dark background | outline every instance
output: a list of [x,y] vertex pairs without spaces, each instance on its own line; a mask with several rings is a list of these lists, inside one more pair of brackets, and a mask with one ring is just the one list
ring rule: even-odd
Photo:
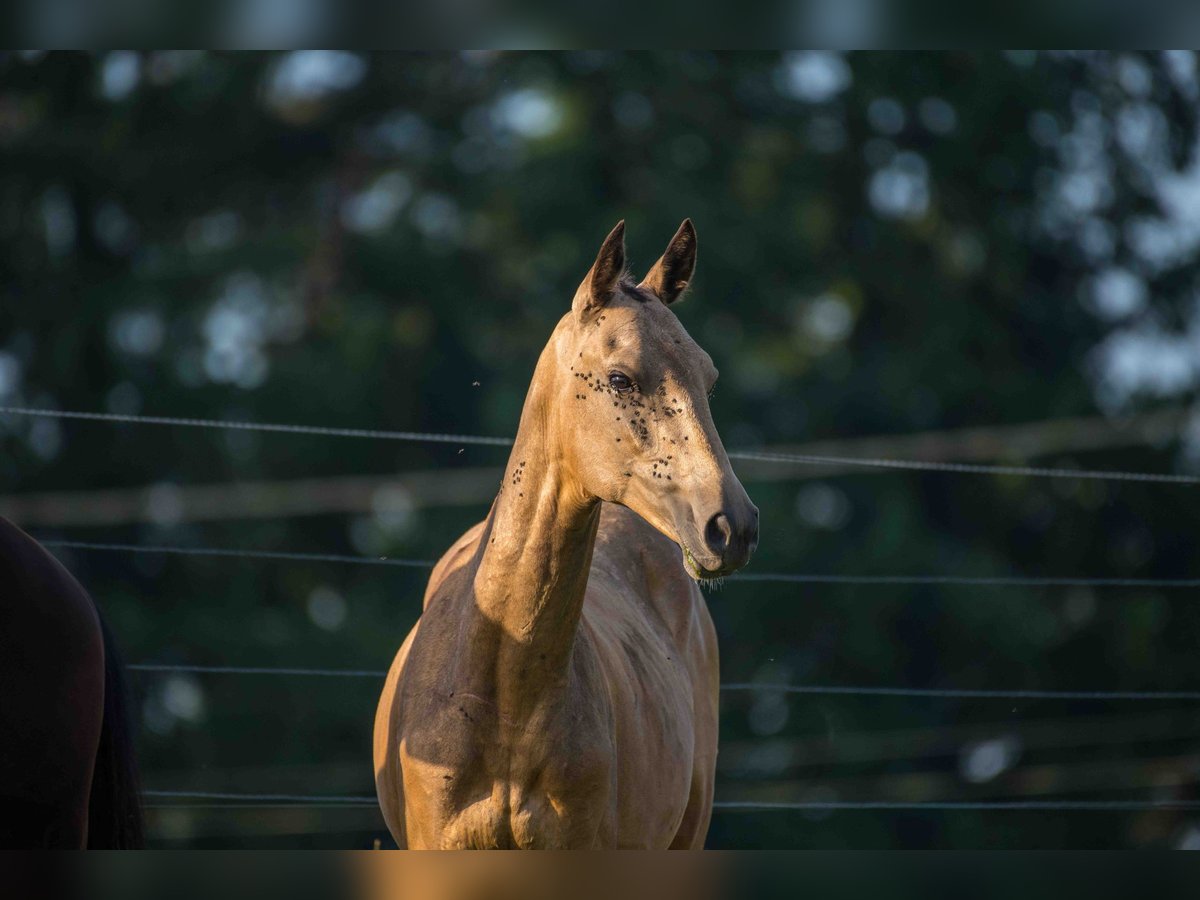
[[[701,261],[681,319],[723,371],[712,409],[728,448],[1187,473],[1197,471],[1200,429],[1190,410],[1200,372],[1197,270],[1200,224],[1196,59],[1190,54],[899,53],[207,54],[202,53],[5,54],[0,71],[0,404],[69,410],[511,436],[536,357],[613,222],[626,218],[630,256],[640,276],[687,215],[698,228]],[[84,422],[0,415],[0,511],[43,539],[433,558],[488,510],[504,448]],[[981,689],[1196,690],[1200,616],[1193,589],[802,584],[732,580],[710,596],[727,681]],[[725,694],[718,800],[1196,799],[1200,728],[1195,702],[890,698]],[[1194,578],[1195,486],[744,463],[737,468],[763,515],[762,543],[748,573]],[[426,574],[423,569],[58,550],[108,614],[129,662],[384,669],[416,617]],[[379,683],[362,679],[135,673],[148,789],[344,796],[372,793],[370,734]],[[1185,812],[717,812],[709,845],[746,848],[1197,846],[1200,824]],[[154,846],[365,847],[387,835],[374,808],[192,808],[152,810]]]

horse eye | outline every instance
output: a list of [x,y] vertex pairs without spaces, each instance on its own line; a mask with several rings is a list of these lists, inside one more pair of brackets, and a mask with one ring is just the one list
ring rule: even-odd
[[619,372],[614,372],[609,375],[609,385],[620,394],[626,394],[632,391],[633,384],[629,377]]

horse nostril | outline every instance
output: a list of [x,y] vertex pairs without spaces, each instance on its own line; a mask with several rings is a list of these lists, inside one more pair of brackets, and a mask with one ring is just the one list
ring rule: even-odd
[[709,520],[705,529],[705,540],[710,550],[718,555],[723,554],[730,545],[732,534],[732,529],[728,518],[722,513],[718,513]]

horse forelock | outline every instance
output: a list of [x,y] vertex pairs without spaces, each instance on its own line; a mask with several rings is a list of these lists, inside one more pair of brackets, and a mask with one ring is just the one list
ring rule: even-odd
[[618,286],[623,293],[640,302],[644,303],[657,302],[658,298],[650,291],[634,281],[633,277],[626,273],[619,279]]

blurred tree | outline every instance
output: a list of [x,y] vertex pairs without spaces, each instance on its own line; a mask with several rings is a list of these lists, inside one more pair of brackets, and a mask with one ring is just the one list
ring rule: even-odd
[[[631,257],[647,267],[684,215],[697,221],[701,247],[696,290],[679,315],[724,371],[713,411],[730,448],[1127,413],[1190,400],[1197,387],[1197,66],[1193,54],[875,53],[615,53],[400,55],[305,51],[280,54],[27,53],[0,58],[0,403],[68,409],[510,435],[537,355],[612,222],[628,220]],[[1200,614],[1182,592],[799,586],[733,581],[713,598],[728,679],[929,686],[1126,689],[1195,687]],[[723,796],[813,799],[1133,796],[1190,774],[1196,718],[1180,707],[781,697],[726,696]],[[906,473],[826,472],[746,465],[765,521],[757,571],[1194,577],[1192,508],[1181,487]],[[421,471],[461,472],[502,463],[501,449],[89,424],[4,415],[0,481],[10,494],[155,485],[144,522],[58,531],[82,539],[435,557],[487,507],[440,504],[394,486],[357,513],[192,522],[181,514],[180,485]],[[423,575],[403,570],[79,554],[70,560],[111,616],[133,660],[383,668],[418,611]],[[322,793],[369,792],[373,683],[144,676],[146,780],[155,787]],[[717,815],[713,846],[1124,846],[1196,840],[1178,815]],[[250,814],[216,810],[161,813],[161,843],[367,843],[382,830],[369,811],[295,810]],[[1195,466],[1195,423],[1151,446],[1107,447],[1054,463],[1164,471]],[[1001,461],[1037,454],[1037,429]]]

